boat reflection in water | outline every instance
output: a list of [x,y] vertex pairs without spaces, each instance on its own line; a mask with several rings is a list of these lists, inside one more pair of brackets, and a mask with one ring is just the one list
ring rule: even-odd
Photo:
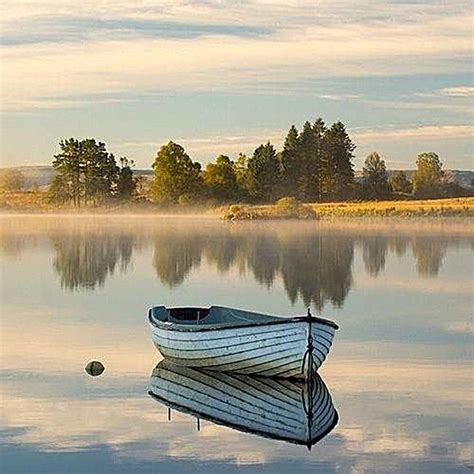
[[329,392],[321,377],[317,374],[307,382],[292,380],[265,378],[229,373],[209,371],[175,365],[163,359],[154,369],[151,377],[149,395],[169,408],[234,429],[268,438],[304,445],[309,448],[328,434],[337,425],[338,417]]

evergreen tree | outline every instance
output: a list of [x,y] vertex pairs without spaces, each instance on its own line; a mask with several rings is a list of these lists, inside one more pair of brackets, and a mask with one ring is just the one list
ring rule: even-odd
[[167,144],[162,146],[157,155],[153,164],[154,175],[150,190],[153,201],[163,204],[173,204],[189,202],[197,197],[200,197],[202,192],[202,180],[200,174],[201,167],[199,163],[192,161],[190,157],[186,154],[184,148],[178,144],[171,141]]
[[52,187],[50,194],[51,199],[57,198],[60,202],[72,201],[77,208],[82,204],[97,204],[112,196],[116,185],[118,169],[113,155],[107,152],[105,144],[94,139],[79,140],[71,138],[60,142],[60,153],[54,156],[53,167],[56,172],[56,176],[53,180]]
[[104,142],[98,142],[94,139],[85,139],[80,142],[79,146],[84,175],[84,200],[86,205],[89,203],[97,204],[112,196],[118,177],[118,168],[113,154],[108,153]]
[[312,201],[316,199],[318,194],[318,186],[317,184],[319,163],[318,162],[316,138],[311,124],[307,121],[304,125],[301,133],[299,137],[299,163],[300,163],[297,183],[298,187],[298,198],[303,201]]
[[[52,198],[61,196],[61,201],[72,200],[74,207],[80,207],[81,199],[83,195],[84,187],[83,173],[84,167],[84,162],[82,154],[80,140],[71,138],[60,142],[60,146],[61,152],[54,156],[53,167],[56,171],[56,176],[53,180],[53,189],[50,194]],[[58,191],[60,186],[63,188],[61,192]]]
[[362,173],[364,181],[363,186],[365,195],[370,198],[377,198],[386,196],[388,192],[387,175],[386,167],[384,161],[377,152],[373,152],[366,158]]
[[313,125],[313,132],[315,141],[316,151],[316,169],[315,184],[318,201],[321,199],[321,186],[322,172],[323,160],[325,149],[325,139],[324,139],[327,128],[322,118],[318,118]]
[[258,200],[269,201],[274,200],[276,193],[276,189],[279,179],[279,170],[275,148],[269,141],[266,145],[261,145],[255,150],[253,155],[248,162],[248,169],[250,173],[252,181],[251,186],[251,193],[252,197]]
[[331,126],[324,134],[324,151],[321,169],[321,194],[324,199],[341,199],[349,197],[353,191],[354,181],[354,175],[352,159],[354,158],[353,152],[355,148],[342,122],[338,121]]
[[66,176],[58,173],[54,177],[49,187],[48,192],[48,200],[53,203],[60,204],[58,205],[64,204],[71,200],[72,193],[71,184],[72,183],[68,182]]
[[282,151],[280,155],[281,178],[281,194],[287,196],[299,196],[297,185],[299,173],[300,172],[298,159],[299,147],[298,131],[294,125],[292,125],[286,137]]
[[120,166],[118,172],[117,186],[116,193],[118,198],[124,200],[130,200],[135,192],[136,186],[136,181],[134,178],[132,169],[134,165],[134,160],[129,160],[125,157],[120,157]]

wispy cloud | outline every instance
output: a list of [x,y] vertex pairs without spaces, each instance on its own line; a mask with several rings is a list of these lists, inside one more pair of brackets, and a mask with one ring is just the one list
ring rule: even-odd
[[[268,141],[281,150],[287,130],[279,129],[272,130],[263,129],[259,130],[251,130],[247,133],[223,135],[218,135],[210,137],[195,137],[175,136],[172,140],[183,145],[190,155],[205,162],[221,153],[228,154],[235,157],[240,152],[249,154],[260,144]],[[431,125],[407,128],[397,128],[393,127],[381,128],[366,128],[349,130],[352,139],[364,152],[367,147],[375,148],[386,142],[396,141],[401,144],[405,142],[430,139],[438,140],[471,138],[474,134],[474,125],[447,125],[441,126]],[[147,141],[127,141],[118,143],[114,146],[122,153],[140,156],[152,156],[161,146],[171,139],[163,136],[163,140]],[[389,165],[393,165],[398,162],[391,160]]]
[[354,131],[353,135],[356,140],[365,142],[370,141],[379,141],[399,139],[428,138],[445,139],[468,138],[474,136],[474,125],[435,125],[431,126],[423,126],[408,128],[391,128]]
[[[316,7],[313,2],[248,1],[243,4],[226,1],[133,2],[129,1],[105,2],[40,1],[34,2],[5,0],[2,7],[1,24],[5,44],[2,49],[2,106],[7,109],[24,109],[83,94],[130,93],[147,90],[176,92],[244,90],[251,93],[291,81],[294,85],[288,93],[298,93],[298,82],[309,78],[426,73],[434,73],[447,70],[465,72],[471,70],[472,33],[468,17],[472,14],[470,2],[396,3],[372,0],[365,0],[356,6],[348,0],[336,3],[323,0]],[[338,94],[329,92],[320,95],[326,100],[355,99],[355,93]]]
[[459,86],[455,87],[449,87],[441,89],[439,92],[442,95],[452,97],[474,97],[474,86]]

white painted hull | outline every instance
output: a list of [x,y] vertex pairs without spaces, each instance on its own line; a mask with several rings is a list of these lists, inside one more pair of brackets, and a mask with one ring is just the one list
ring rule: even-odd
[[315,320],[310,324],[301,318],[293,321],[287,319],[281,322],[237,327],[226,327],[217,329],[200,331],[192,330],[175,330],[169,325],[150,322],[152,337],[154,344],[165,358],[172,360],[175,364],[218,371],[226,371],[258,376],[305,379],[309,376],[307,351],[310,326],[313,340],[312,363],[313,371],[317,370],[324,361],[330,349],[336,328]]
[[256,377],[231,373],[222,373],[179,366],[175,366],[167,361],[162,361],[155,369],[150,380],[150,395],[170,408],[232,428],[270,438],[283,440],[299,444],[304,444],[310,447],[330,432],[337,423],[338,417],[327,388],[318,374],[311,379],[311,383]]

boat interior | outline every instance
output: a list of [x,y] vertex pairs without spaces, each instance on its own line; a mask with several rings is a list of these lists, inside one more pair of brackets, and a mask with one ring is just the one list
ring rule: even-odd
[[155,320],[167,323],[173,323],[183,325],[207,325],[246,324],[265,323],[282,320],[282,318],[230,308],[217,306],[206,307],[187,307],[167,308],[164,306],[152,307],[151,315]]

